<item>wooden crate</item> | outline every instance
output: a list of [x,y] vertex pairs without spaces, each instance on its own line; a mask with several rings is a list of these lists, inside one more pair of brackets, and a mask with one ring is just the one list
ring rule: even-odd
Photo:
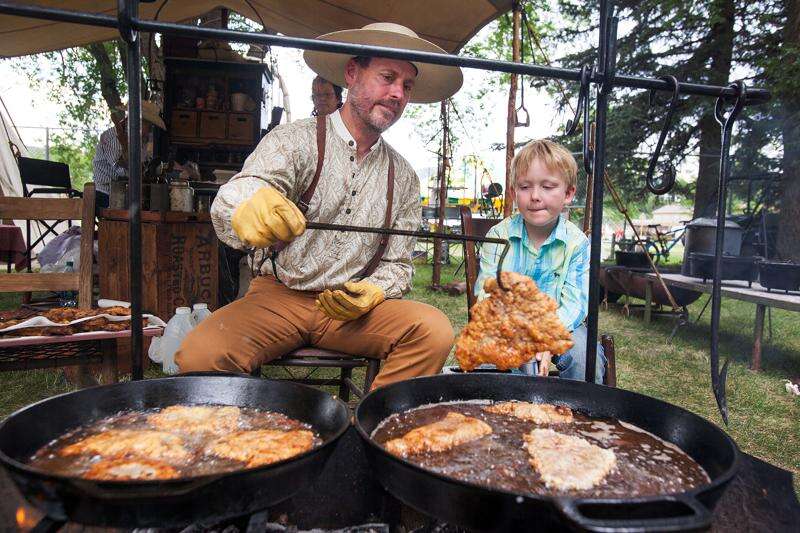
[[197,113],[192,111],[177,110],[172,112],[169,129],[170,133],[173,137],[178,137],[193,138],[197,136],[197,128],[198,126]]
[[252,115],[244,113],[231,113],[229,116],[228,135],[228,139],[232,141],[248,143],[252,142],[254,138],[254,119]]
[[225,139],[226,135],[227,117],[225,113],[209,112],[202,112],[201,115],[200,124],[199,137],[205,139]]
[[[143,274],[142,303],[143,310],[166,320],[172,316],[176,307],[189,306],[195,303],[207,303],[211,310],[218,308],[219,268],[218,240],[211,224],[206,222],[143,222],[142,227],[142,270]],[[98,245],[99,249],[98,259],[100,275],[100,297],[130,301],[129,282],[128,226],[127,220],[118,220],[102,218],[99,225]]]

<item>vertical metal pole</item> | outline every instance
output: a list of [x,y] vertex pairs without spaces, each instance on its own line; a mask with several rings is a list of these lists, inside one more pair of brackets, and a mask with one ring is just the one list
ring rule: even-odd
[[[507,113],[506,157],[505,166],[505,184],[503,208],[503,218],[510,216],[513,210],[513,203],[510,184],[511,180],[511,165],[515,152],[516,103],[516,95],[518,87],[518,76],[511,73]],[[512,11],[512,60],[519,63],[521,52],[521,7],[520,2],[514,1]]]
[[118,0],[120,32],[127,45],[128,125],[128,175],[129,259],[131,311],[131,338],[132,380],[139,380],[143,379],[142,356],[142,348],[143,344],[141,306],[142,285],[141,236],[141,102],[141,57],[138,32],[131,27],[130,22],[132,18],[138,17],[138,0]]
[[[600,5],[599,65],[602,70],[603,82],[597,93],[594,161],[592,167],[593,173],[591,241],[590,260],[589,302],[587,330],[586,365],[585,381],[594,383],[596,367],[599,303],[599,270],[601,250],[605,158],[605,148],[608,102],[608,95],[612,88],[612,80],[615,69],[616,55],[614,43],[616,38],[616,18],[611,18],[613,7],[607,0],[601,0]],[[585,123],[585,128],[590,126]]]
[[[440,163],[438,173],[438,205],[437,232],[445,232],[445,218],[448,194],[447,179],[447,160],[448,156],[447,151],[449,130],[449,126],[447,118],[447,100],[443,100],[441,104],[440,116],[442,125],[442,138]],[[447,246],[447,242],[440,239],[434,239],[432,277],[431,288],[438,289],[441,285],[441,264],[442,260],[443,246]]]
[[49,161],[50,159],[50,129],[51,128],[47,127],[45,128],[46,132],[45,157],[45,159]]

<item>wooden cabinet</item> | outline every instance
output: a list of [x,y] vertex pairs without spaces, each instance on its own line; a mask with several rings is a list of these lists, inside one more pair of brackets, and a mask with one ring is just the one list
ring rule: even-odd
[[[209,309],[214,310],[218,307],[219,271],[219,243],[211,223],[187,220],[172,222],[160,220],[142,223],[142,266],[143,310],[166,320],[172,316],[176,307],[189,306],[195,303],[208,303]],[[129,284],[129,267],[128,222],[125,214],[108,219],[106,210],[99,222],[98,245],[98,255],[100,286],[100,297],[130,301]]]
[[155,155],[165,160],[171,152],[179,161],[186,160],[197,162],[205,178],[212,179],[211,171],[215,169],[239,170],[244,160],[255,148],[261,136],[263,96],[272,79],[267,66],[259,63],[203,60],[199,59],[167,57],[165,61],[166,73],[165,98],[166,135],[161,135]]

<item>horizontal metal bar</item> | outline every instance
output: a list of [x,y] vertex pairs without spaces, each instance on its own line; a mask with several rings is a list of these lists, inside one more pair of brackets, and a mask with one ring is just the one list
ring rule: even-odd
[[116,16],[112,16],[83,12],[65,10],[34,5],[25,5],[3,1],[0,4],[0,13],[10,15],[39,19],[50,20],[80,24],[113,28],[117,28],[118,25]]
[[484,237],[480,236],[459,234],[453,234],[438,232],[414,231],[389,228],[379,228],[333,224],[316,222],[306,222],[306,229],[313,229],[328,230],[346,232],[371,233],[378,234],[407,236],[438,239],[469,241],[502,244],[508,244],[506,239]]
[[[226,40],[236,42],[295,48],[366,56],[377,56],[436,64],[510,73],[542,78],[551,78],[569,81],[580,81],[580,70],[572,69],[461,56],[337,42],[259,33],[193,26],[182,24],[145,20],[134,18],[132,24],[134,29],[141,31]],[[118,27],[117,17],[34,6],[27,6],[0,0],[0,14],[4,14],[114,28]],[[665,80],[623,75],[615,75],[610,86],[671,91],[671,85]],[[736,96],[735,90],[729,87],[680,83],[681,94],[704,96]],[[769,101],[770,93],[763,89],[748,89],[748,105]],[[604,83],[604,74],[596,74],[591,80],[595,83]]]

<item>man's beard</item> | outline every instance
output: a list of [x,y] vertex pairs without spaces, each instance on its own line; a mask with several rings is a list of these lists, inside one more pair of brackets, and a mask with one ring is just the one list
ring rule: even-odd
[[[380,134],[386,130],[396,122],[402,114],[402,110],[396,102],[392,100],[384,100],[372,101],[367,97],[360,94],[360,90],[354,86],[348,90],[348,101],[351,105],[356,115],[369,127],[376,133]],[[387,118],[380,111],[372,112],[377,104],[381,104],[395,111],[393,118]]]

